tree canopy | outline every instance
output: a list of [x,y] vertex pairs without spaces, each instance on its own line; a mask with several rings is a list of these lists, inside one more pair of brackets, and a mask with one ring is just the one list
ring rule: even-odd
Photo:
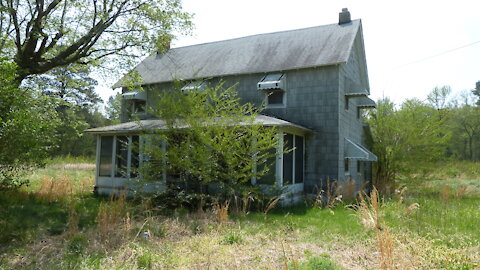
[[407,172],[420,166],[430,161],[434,161],[445,157],[447,143],[449,139],[448,132],[446,128],[446,118],[442,116],[441,111],[417,99],[405,100],[398,109],[393,102],[387,98],[378,101],[376,110],[371,111],[368,120],[371,127],[374,142],[373,147],[373,151],[378,157],[378,161],[376,165],[374,184],[380,191],[391,191],[394,187],[396,174],[400,172]]
[[0,188],[21,186],[25,182],[20,182],[18,177],[25,168],[38,165],[42,163],[44,158],[48,156],[54,149],[57,143],[57,138],[55,130],[59,123],[57,112],[55,111],[56,101],[40,92],[33,89],[18,88],[15,83],[15,65],[8,61],[0,59],[0,169]]
[[5,57],[13,59],[17,66],[17,81],[21,82],[26,77],[36,74],[43,74],[55,68],[64,66],[74,63],[89,64],[102,62],[104,66],[112,66],[113,61],[117,69],[126,64],[126,69],[130,69],[129,61],[154,50],[159,50],[168,45],[175,33],[181,33],[189,30],[191,26],[190,15],[181,11],[181,0],[89,0],[85,1],[73,0],[0,0],[0,54]]

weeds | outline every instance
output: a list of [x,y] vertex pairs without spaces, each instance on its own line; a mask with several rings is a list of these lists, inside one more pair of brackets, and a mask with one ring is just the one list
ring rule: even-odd
[[335,263],[328,254],[322,254],[319,256],[317,256],[309,258],[307,262],[303,263],[301,263],[296,269],[295,267],[292,269],[305,270],[313,270],[317,269],[328,270],[341,270],[342,268]]
[[374,188],[368,198],[360,194],[360,199],[357,208],[357,214],[365,228],[375,230],[377,238],[377,246],[379,254],[379,265],[381,269],[395,269],[394,265],[394,241],[392,236],[389,231],[389,229],[383,221],[383,215],[380,210],[381,206],[380,199],[378,191]]
[[222,224],[228,221],[228,212],[230,204],[230,200],[226,200],[223,204],[219,203],[218,202],[213,205],[213,212],[215,215],[216,219],[218,223]]
[[243,242],[243,237],[241,233],[237,231],[233,230],[230,230],[224,237],[222,243],[230,245],[237,244],[239,244]]
[[321,189],[317,194],[314,203],[315,206],[321,208],[328,208],[330,209],[335,207],[338,202],[339,204],[342,200],[342,196],[338,191],[337,182],[335,181],[331,181],[327,180],[325,189]]
[[452,189],[450,185],[448,184],[443,184],[439,192],[439,196],[443,202],[449,202],[451,197],[451,193]]
[[263,212],[265,216],[266,215],[267,215],[269,211],[276,207],[276,206],[281,199],[281,196],[278,196],[271,198],[266,205]]
[[103,240],[107,239],[111,235],[118,233],[119,225],[123,223],[125,224],[125,228],[130,228],[129,222],[130,218],[127,214],[126,196],[123,192],[121,195],[117,197],[112,195],[108,202],[103,202],[100,204],[96,221],[97,221],[97,228],[99,235]]
[[34,193],[37,197],[44,200],[49,203],[63,201],[69,201],[77,194],[87,193],[92,186],[93,178],[84,178],[77,182],[69,177],[67,174],[63,174],[56,178],[52,177],[44,176],[40,178],[40,185],[39,189]]
[[235,195],[234,198],[234,209],[233,209],[235,213],[240,214],[247,215],[249,212],[251,204],[255,201],[255,197],[254,197],[253,193],[250,192],[250,193],[240,199],[239,197]]
[[[260,269],[337,269],[341,266],[347,269],[478,269],[480,260],[480,238],[478,234],[480,182],[476,180],[429,181],[425,183],[410,182],[408,197],[405,188],[398,191],[393,200],[381,199],[378,194],[360,195],[356,205],[356,216],[347,208],[338,206],[336,190],[321,196],[330,198],[335,215],[317,207],[300,206],[271,210],[279,201],[256,212],[247,214],[254,199],[238,199],[225,207],[226,203],[217,205],[219,216],[208,210],[201,217],[184,210],[172,210],[173,214],[163,216],[147,202],[138,206],[121,198],[99,199],[87,196],[92,175],[75,176],[74,172],[43,170],[44,174],[38,174],[32,183],[34,188],[0,194],[0,269]],[[448,203],[444,203],[440,193],[444,183],[450,185]],[[62,187],[63,175],[70,183]],[[230,211],[244,214],[229,216]],[[57,179],[57,183],[51,183],[50,179]],[[145,231],[149,236],[144,240]],[[86,183],[82,189],[82,181]]]
[[351,202],[355,200],[356,196],[355,196],[357,192],[356,188],[356,184],[355,180],[349,179],[347,180],[346,180],[344,184],[339,186],[338,189],[338,194],[340,194],[341,201],[342,200],[347,202]]

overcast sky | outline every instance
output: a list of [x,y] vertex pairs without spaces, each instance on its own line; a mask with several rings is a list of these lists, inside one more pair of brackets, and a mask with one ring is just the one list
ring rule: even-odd
[[[434,86],[450,85],[454,92],[473,89],[476,81],[480,80],[480,1],[470,0],[442,1],[419,0],[387,1],[334,0],[299,0],[293,1],[271,0],[245,0],[241,1],[219,0],[183,0],[184,10],[195,14],[193,20],[195,27],[191,37],[179,37],[173,42],[172,47],[177,47],[265,33],[338,23],[338,13],[346,6],[351,13],[353,19],[362,19],[371,94],[375,100],[385,95],[399,102],[406,98],[417,97],[424,100]],[[101,90],[102,97],[108,97],[112,90]]]

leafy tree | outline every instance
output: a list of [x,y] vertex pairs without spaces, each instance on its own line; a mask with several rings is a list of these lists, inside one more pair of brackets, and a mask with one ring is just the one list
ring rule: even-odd
[[387,98],[378,101],[376,110],[371,111],[368,121],[371,127],[374,142],[373,147],[373,152],[377,155],[378,159],[376,166],[374,185],[380,190],[384,192],[392,191],[395,186],[395,181],[397,173],[402,172],[408,172],[415,169],[429,161],[437,160],[443,158],[446,145],[448,141],[449,137],[445,127],[445,118],[439,117],[439,111],[432,107],[416,99],[407,100],[403,102],[399,109],[396,108],[394,103]]
[[478,148],[480,145],[480,108],[466,104],[460,107],[453,108],[451,114],[451,118],[449,122],[449,127],[452,132],[452,143],[450,146],[453,156],[457,158],[477,161],[480,157],[480,152]]
[[86,65],[71,64],[71,65],[56,68],[44,74],[33,76],[28,80],[26,82],[27,85],[41,89],[44,94],[62,100],[64,104],[62,105],[80,107],[92,107],[103,101],[95,91],[95,87],[99,84],[96,80],[90,77],[91,67]]
[[478,100],[477,98],[477,103],[476,101],[477,106],[480,106],[480,81],[477,81],[476,84],[474,91],[473,89],[472,92],[473,94],[479,98]]
[[[92,135],[83,133],[84,129],[80,129],[81,135],[75,140],[71,140],[70,144],[65,148],[66,152],[60,154],[64,155],[67,154],[75,156],[87,156],[94,157],[96,152],[96,138]],[[84,107],[76,109],[76,117],[82,121],[88,124],[88,128],[92,128],[104,126],[112,124],[100,111],[97,107],[87,108],[89,107]]]
[[444,109],[447,107],[448,103],[448,98],[451,93],[451,89],[450,86],[444,86],[440,87],[436,87],[428,94],[427,99],[431,105],[435,107],[438,110]]
[[[60,118],[61,122],[56,131],[59,139],[59,145],[54,154],[57,155],[78,155],[85,154],[84,151],[78,151],[79,141],[84,136],[83,131],[88,128],[94,126],[86,119],[92,119],[89,115],[97,112],[96,108],[102,100],[95,91],[97,81],[90,77],[90,67],[83,65],[76,65],[72,64],[68,66],[56,68],[44,74],[33,76],[24,81],[24,85],[27,85],[32,88],[41,89],[42,93],[57,100],[57,105],[55,108]],[[94,138],[89,135],[87,139],[82,145],[88,148],[93,148]]]
[[105,107],[106,114],[108,119],[113,123],[116,124],[116,123],[120,123],[121,107],[122,103],[122,96],[119,92],[117,94],[110,96],[106,106]]
[[[125,63],[130,68],[129,61],[154,50],[158,50],[168,45],[174,32],[184,32],[191,27],[190,15],[181,11],[181,0],[92,0],[86,1],[68,0],[0,0],[0,53],[9,58],[13,58],[17,66],[17,74],[16,81],[20,82],[27,77],[34,74],[43,74],[53,69],[75,63],[89,64],[102,62],[106,66],[114,62],[118,70]],[[103,61],[109,57],[112,61]]]
[[[234,194],[241,194],[253,177],[259,178],[267,173],[271,169],[272,161],[275,151],[271,151],[277,143],[276,129],[264,127],[255,121],[258,111],[252,104],[240,104],[238,96],[233,88],[224,89],[222,84],[199,91],[195,90],[184,94],[181,90],[160,92],[157,105],[149,109],[157,118],[165,121],[165,130],[157,132],[149,138],[146,144],[147,155],[152,160],[145,165],[146,181],[156,180],[165,170],[169,177],[170,187],[180,187],[188,190],[187,194],[205,194],[208,187],[216,186],[215,190],[220,192],[219,196],[224,196],[228,197]],[[161,146],[163,141],[167,147],[150,147],[155,145]]]
[[16,75],[15,73],[16,67],[13,63],[4,60],[0,60],[0,163],[0,188],[17,187],[27,183],[20,181],[19,177],[24,170],[33,166],[41,165],[46,156],[51,153],[56,142],[55,130],[58,124],[58,117],[55,109],[56,105],[55,100],[34,89],[19,89],[15,81]]

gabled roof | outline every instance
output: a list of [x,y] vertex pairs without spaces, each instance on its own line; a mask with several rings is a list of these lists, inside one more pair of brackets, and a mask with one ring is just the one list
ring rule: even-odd
[[[109,126],[87,129],[85,132],[93,134],[113,135],[116,134],[131,134],[146,133],[154,131],[163,130],[168,130],[168,126],[164,120],[154,119],[149,120],[142,120],[123,123]],[[299,131],[303,133],[312,133],[313,131],[305,127],[280,119],[263,115],[257,115],[252,123],[268,127],[275,127],[282,128],[291,129]],[[251,123],[248,121],[234,123],[237,125],[248,125]],[[188,128],[188,126],[183,125],[179,125],[178,128]]]
[[[230,75],[273,72],[346,63],[352,49],[355,38],[361,26],[361,20],[353,20],[352,22],[343,24],[333,24],[294,30],[250,36],[234,39],[170,49],[164,54],[158,54],[150,55],[135,68],[143,80],[144,85],[164,82],[225,76]],[[114,87],[122,86],[121,80]]]

